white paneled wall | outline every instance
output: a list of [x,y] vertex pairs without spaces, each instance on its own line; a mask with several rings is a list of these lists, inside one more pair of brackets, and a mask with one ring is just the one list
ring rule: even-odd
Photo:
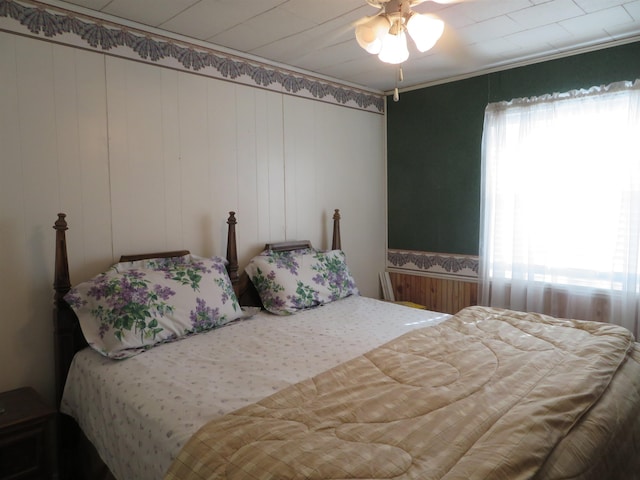
[[363,294],[378,297],[378,272],[384,268],[385,229],[384,116],[322,103],[0,32],[0,266],[0,303],[4,306],[0,321],[0,391],[29,384],[53,399],[53,359],[51,314],[54,250],[53,223],[59,210],[68,214],[69,229],[67,233],[72,282],[80,282],[102,271],[124,253],[185,248],[202,255],[224,255],[226,250],[226,221],[228,210],[237,211],[240,262],[243,266],[268,241],[306,239],[323,248],[329,247],[333,209],[340,208],[343,216],[342,237],[352,271]]

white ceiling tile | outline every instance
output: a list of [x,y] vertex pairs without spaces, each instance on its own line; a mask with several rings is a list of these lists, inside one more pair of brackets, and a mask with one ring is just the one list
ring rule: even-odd
[[[355,10],[360,11],[364,3],[362,0],[323,0],[319,1],[299,0],[290,0],[283,4],[282,8],[299,17],[304,18],[318,24],[344,16]],[[376,14],[376,9],[368,8],[366,15]]]
[[255,29],[243,23],[241,23],[221,33],[208,38],[206,40],[214,44],[237,50],[243,52],[250,52],[262,46],[264,42],[263,38],[256,34]]
[[[322,24],[252,50],[250,53],[283,62],[296,64],[300,59],[312,57],[325,49],[329,49],[338,44],[348,47],[356,52],[366,55],[368,54],[359,47],[355,39],[353,25],[337,20],[331,20]],[[349,14],[359,19],[361,12]]]
[[486,41],[487,40],[505,36],[517,32],[521,30],[521,26],[509,17],[505,16],[500,16],[459,29],[460,36],[466,40],[470,44]]
[[342,62],[336,62],[321,70],[328,75],[336,78],[340,78],[346,74],[356,77],[359,75],[366,74],[379,75],[386,71],[395,71],[397,67],[379,61],[375,55],[365,54],[365,56],[360,56],[356,58]]
[[352,61],[357,58],[372,55],[362,50],[355,42],[346,42],[344,43],[336,44],[310,54],[304,54],[296,59],[296,64],[302,68],[309,69],[324,68],[330,66]]
[[627,12],[636,20],[640,20],[640,0],[636,1],[624,4],[624,7]]
[[396,82],[398,67],[381,62],[374,56],[365,57],[365,61],[357,61],[341,64],[333,65],[327,68],[328,75],[334,78],[344,78],[351,83],[358,85],[367,85],[378,90],[388,90],[393,88]]
[[623,24],[627,24],[633,22],[633,18],[629,14],[623,7],[616,7],[604,10],[600,10],[592,13],[571,19],[559,22],[560,25],[568,31],[575,35],[584,35],[585,32],[590,32],[590,36],[601,35],[604,31],[601,26],[605,25],[615,27]]
[[438,11],[435,15],[440,18],[444,21],[447,27],[454,28],[460,28],[476,23],[476,20],[466,14],[466,12],[464,9],[460,8],[462,4],[456,4],[451,6],[451,8],[445,9]]
[[523,52],[540,52],[542,47],[550,50],[554,43],[562,42],[573,37],[571,34],[557,24],[551,24],[515,33],[505,38],[512,43],[521,47]]
[[[474,21],[479,22],[524,9],[532,6],[530,0],[510,0],[506,1],[502,0],[486,0],[484,1],[468,2],[464,7],[465,15],[473,19]],[[464,6],[461,4],[457,4],[457,6]]]
[[586,13],[571,0],[552,0],[552,1],[527,8],[510,13],[509,16],[524,28],[529,29],[557,22],[586,14]]
[[[442,36],[433,48],[425,53],[417,56],[424,57],[422,56],[441,55],[450,56],[456,52],[460,52],[464,54],[469,51],[469,44],[467,38],[463,37],[458,29],[452,28],[446,25]],[[418,53],[414,50],[411,50],[411,54]]]
[[157,26],[165,22],[199,1],[197,0],[175,0],[171,2],[159,2],[156,0],[112,0],[103,8],[103,12],[152,26]]
[[503,37],[480,42],[468,47],[468,48],[472,50],[474,56],[484,59],[495,59],[499,61],[503,61],[512,58],[517,58],[523,55],[523,51],[522,46],[512,42],[508,37]]
[[401,88],[409,86],[412,84],[421,83],[418,79],[430,78],[428,77],[437,78],[445,72],[451,72],[453,77],[466,74],[475,67],[470,64],[462,64],[454,57],[440,56],[438,57],[420,59],[420,61],[403,67],[404,75],[404,82],[398,85]]
[[314,43],[314,39],[303,32],[295,36],[296,40],[294,43],[288,38],[276,40],[269,44],[251,50],[251,54],[276,61],[282,63],[297,66],[293,60],[304,56],[309,50]]
[[[349,29],[354,30],[356,22],[364,18],[372,15],[371,6],[360,6],[360,7],[349,11],[335,18],[324,23],[324,24],[329,23],[334,25],[338,24]],[[375,14],[375,11],[372,13]]]
[[272,9],[245,21],[244,24],[253,31],[252,36],[257,39],[260,46],[267,46],[272,43],[281,39],[290,37],[296,34],[312,28],[316,25],[313,22],[295,15],[283,9]]
[[84,7],[90,9],[99,11],[106,6],[112,1],[110,0],[69,0],[67,3],[73,4]]
[[615,39],[625,39],[634,38],[639,41],[638,31],[640,30],[640,20],[634,20],[633,22],[617,25],[619,26],[606,26],[605,31]]
[[170,31],[177,32],[200,39],[206,39],[233,27],[279,5],[284,0],[243,0],[242,2],[225,0],[201,0],[188,9],[159,26]]
[[[565,52],[573,50],[571,49],[583,48],[587,48],[594,44],[593,38],[587,33],[573,35],[564,40],[565,41],[558,40],[554,42],[554,47],[558,53]],[[610,40],[611,38],[609,35],[608,37]]]
[[625,3],[618,0],[574,0],[576,4],[586,12],[588,13],[606,9],[616,6],[620,5],[621,3]]
[[[292,58],[292,61],[296,62],[300,59],[308,57],[313,57],[324,54],[324,51],[336,52],[336,47],[352,53],[354,57],[360,54],[368,54],[359,46],[351,29],[345,29],[343,26],[338,28],[327,29],[325,35],[318,37],[315,30],[302,32],[296,38],[296,42],[291,42],[296,44],[300,53],[296,58]],[[325,25],[318,27],[322,29]]]

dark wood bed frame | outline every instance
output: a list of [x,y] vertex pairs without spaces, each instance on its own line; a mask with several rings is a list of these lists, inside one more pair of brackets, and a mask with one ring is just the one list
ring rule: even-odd
[[[88,346],[82,332],[77,317],[64,298],[71,288],[66,241],[66,231],[68,227],[65,213],[60,213],[53,227],[56,231],[55,263],[54,276],[54,308],[53,313],[54,333],[55,381],[56,406],[59,409],[66,379],[74,354]],[[108,469],[101,461],[97,454],[76,423],[74,419],[59,412],[58,419],[58,467],[60,479],[87,479],[96,480],[113,478]],[[227,247],[226,257],[228,262],[227,271],[241,306],[262,306],[257,292],[246,274],[239,272],[237,249],[235,212],[229,212]],[[173,251],[120,256],[120,262],[143,259],[173,257],[189,254],[189,250],[177,250]],[[289,251],[311,246],[310,241],[292,241],[266,244],[264,248],[278,251]],[[341,249],[340,226],[340,210],[335,209],[333,219],[332,249]]]

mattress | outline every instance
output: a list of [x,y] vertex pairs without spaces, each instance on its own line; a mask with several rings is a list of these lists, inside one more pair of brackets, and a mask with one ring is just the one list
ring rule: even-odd
[[283,389],[359,356],[401,335],[418,328],[437,325],[450,315],[411,308],[360,296],[353,296],[291,316],[277,316],[264,312],[212,331],[155,347],[137,356],[124,360],[111,360],[88,348],[76,354],[69,372],[60,411],[73,417],[116,478],[120,480],[158,480],[162,477],[190,437],[209,421],[259,401]]

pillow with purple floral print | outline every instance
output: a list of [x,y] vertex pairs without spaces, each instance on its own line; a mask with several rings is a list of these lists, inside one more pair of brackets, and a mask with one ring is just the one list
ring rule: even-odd
[[296,251],[284,252],[265,251],[251,260],[245,270],[258,292],[264,308],[274,314],[287,315],[328,303],[352,295],[359,295],[358,290],[347,266],[344,251],[334,250],[325,252],[305,249]]
[[72,288],[65,298],[78,317],[83,334],[91,347],[107,357],[118,359],[134,356],[158,344],[215,328],[243,316],[226,269],[226,260],[219,257],[203,258],[192,255],[178,257],[118,263],[105,272]]

